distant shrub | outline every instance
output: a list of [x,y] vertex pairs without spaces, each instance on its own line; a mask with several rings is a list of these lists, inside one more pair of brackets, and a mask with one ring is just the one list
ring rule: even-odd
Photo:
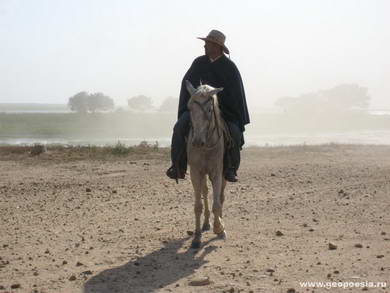
[[130,153],[131,147],[128,147],[124,144],[119,141],[118,141],[116,145],[112,148],[111,153],[115,155],[128,155]]
[[36,145],[35,143],[31,149],[30,154],[30,155],[34,156],[39,155],[47,151],[47,149],[45,145],[36,143]]
[[137,147],[143,149],[147,149],[145,148],[149,149],[158,150],[159,148],[158,140],[157,142],[156,140],[154,144],[153,142],[153,144],[146,141],[141,141]]
[[142,148],[146,148],[150,147],[149,143],[146,141],[141,141],[138,146],[138,147]]

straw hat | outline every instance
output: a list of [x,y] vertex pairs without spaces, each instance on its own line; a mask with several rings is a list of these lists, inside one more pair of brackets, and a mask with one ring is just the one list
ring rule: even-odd
[[224,44],[226,39],[225,35],[221,32],[217,30],[213,30],[206,36],[208,37],[198,37],[198,39],[215,43],[219,45],[223,48],[223,52],[224,52],[227,54],[229,54],[229,50]]

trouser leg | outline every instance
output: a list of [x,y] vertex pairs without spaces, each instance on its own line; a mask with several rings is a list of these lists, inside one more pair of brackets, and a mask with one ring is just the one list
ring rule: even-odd
[[187,160],[186,147],[185,138],[188,134],[190,125],[190,116],[188,112],[184,112],[180,117],[175,124],[173,131],[171,146],[171,157],[172,165],[177,167],[185,172],[187,167]]
[[240,165],[240,150],[242,146],[242,141],[243,141],[242,137],[243,135],[240,129],[235,123],[231,122],[227,122],[232,140],[232,144],[229,149],[228,148],[225,152],[224,161],[224,167],[225,169],[230,168],[234,169],[236,173]]

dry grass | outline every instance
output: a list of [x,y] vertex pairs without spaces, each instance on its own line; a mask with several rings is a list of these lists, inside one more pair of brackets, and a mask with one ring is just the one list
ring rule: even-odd
[[[157,143],[151,144],[144,141],[135,146],[127,146],[120,142],[114,145],[101,146],[89,145],[79,145],[75,146],[69,145],[62,145],[56,144],[46,145],[46,152],[33,156],[40,160],[104,160],[111,160],[127,158],[138,159],[156,159],[169,160],[169,149],[159,147]],[[36,145],[0,145],[0,160],[21,160],[31,158],[33,150],[38,146]]]
[[[15,160],[23,160],[31,158],[35,158],[40,161],[79,160],[115,160],[130,159],[134,160],[153,159],[168,161],[170,160],[170,148],[164,147],[159,147],[157,142],[152,144],[144,141],[135,146],[127,146],[119,141],[114,145],[99,146],[93,145],[76,145],[50,144],[45,146],[47,151],[40,154],[32,155],[34,148],[37,148],[37,144],[31,145],[0,145],[0,161]],[[315,145],[273,146],[260,147],[256,146],[245,147],[242,152],[247,155],[256,154],[256,156],[262,156],[264,153],[276,155],[280,153],[315,153],[334,152],[350,150],[375,148],[379,150],[388,148],[387,146],[363,145],[345,144],[327,143],[329,144]]]

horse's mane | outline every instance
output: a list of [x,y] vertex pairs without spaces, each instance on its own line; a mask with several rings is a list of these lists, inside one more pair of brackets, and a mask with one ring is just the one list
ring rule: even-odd
[[216,94],[215,94],[211,97],[213,98],[214,108],[215,113],[216,111],[216,116],[218,120],[217,122],[221,127],[222,125],[222,121],[221,123],[222,118],[221,113],[219,106],[218,98]]
[[221,112],[219,106],[218,98],[216,94],[215,94],[211,97],[213,98],[214,106],[214,110],[216,113],[217,122],[219,126],[222,131],[225,141],[225,143],[228,147],[231,146],[232,142],[232,138],[228,127],[226,122],[222,117]]

